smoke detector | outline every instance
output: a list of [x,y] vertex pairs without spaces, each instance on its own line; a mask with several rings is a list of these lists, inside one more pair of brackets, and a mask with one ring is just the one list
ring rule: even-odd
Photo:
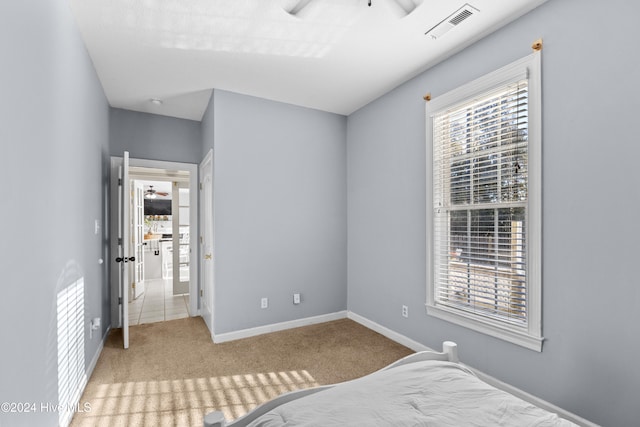
[[453,13],[438,24],[426,32],[425,35],[427,35],[434,39],[440,38],[446,33],[460,24],[472,16],[479,12],[479,10],[468,4],[465,5]]

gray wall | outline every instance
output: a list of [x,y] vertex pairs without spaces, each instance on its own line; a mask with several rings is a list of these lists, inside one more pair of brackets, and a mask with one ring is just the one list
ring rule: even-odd
[[[640,196],[636,166],[640,151],[633,125],[640,110],[640,92],[636,81],[640,70],[640,57],[632,44],[640,35],[635,17],[640,13],[639,4],[620,0],[607,2],[568,0],[553,0],[354,113],[348,119],[348,261],[348,309],[436,349],[445,338],[459,342],[462,361],[591,420],[609,426],[638,425],[637,399],[640,394],[640,371],[636,360],[640,347],[640,295],[637,270]],[[544,37],[543,66],[543,329],[546,340],[541,354],[426,316],[424,305],[426,297],[425,217],[425,126],[423,94],[429,91],[435,96],[530,53],[530,44],[539,37]],[[410,318],[401,318],[401,304],[409,305]],[[624,344],[624,352],[612,354],[614,344]]]
[[110,155],[115,156],[122,156],[125,150],[129,151],[130,157],[144,159],[192,163],[198,164],[201,160],[202,142],[201,126],[200,122],[114,108],[110,108]]
[[[346,310],[346,117],[227,92],[216,90],[204,119],[205,151],[214,144],[215,256],[215,330],[217,334],[306,317]],[[303,303],[295,306],[291,303],[294,291],[302,293]],[[269,309],[260,309],[261,297],[269,297]]]
[[[80,278],[84,278],[85,367],[95,355],[101,338],[109,323],[108,294],[105,265],[98,265],[98,259],[105,256],[106,205],[104,200],[108,171],[108,104],[65,1],[31,0],[0,3],[0,51],[3,57],[0,73],[0,142],[2,146],[0,177],[3,184],[3,198],[0,221],[3,226],[0,253],[2,272],[2,297],[0,301],[0,313],[3,323],[0,334],[0,402],[28,402],[57,404],[58,400],[57,368],[58,364],[56,298],[58,292]],[[57,412],[39,412],[30,414],[0,414],[0,425],[12,426],[57,425]],[[102,329],[89,340],[88,326],[89,318],[102,316]],[[94,219],[99,219],[103,228],[98,235],[94,234]]]
[[[460,342],[462,359],[475,367],[592,420],[608,426],[636,425],[640,375],[634,356],[640,349],[640,293],[636,285],[639,193],[634,167],[640,152],[631,127],[640,105],[636,82],[640,61],[631,43],[640,35],[635,22],[640,6],[619,0],[609,2],[553,0],[346,118],[340,116],[216,90],[202,124],[109,108],[68,8],[63,1],[30,0],[0,3],[0,50],[4,56],[0,74],[0,108],[1,174],[5,195],[0,220],[5,226],[0,244],[4,288],[0,308],[5,325],[0,334],[0,402],[57,402],[56,294],[81,276],[85,282],[85,327],[92,316],[103,317],[103,329],[90,340],[85,328],[85,366],[93,358],[110,319],[106,269],[97,262],[105,256],[108,159],[128,148],[133,157],[196,163],[215,145],[216,329],[219,333],[348,309],[434,348],[445,338]],[[545,345],[542,353],[537,353],[425,316],[425,178],[424,92],[431,91],[435,96],[529,53],[528,45],[541,35],[544,39],[543,66],[543,305]],[[0,425],[57,425],[56,412],[22,415],[0,414]],[[609,363],[613,343],[624,343],[629,349]],[[302,292],[303,305],[291,304],[291,293]],[[411,308],[408,320],[399,315],[402,303]],[[270,309],[260,310],[259,298],[270,298]],[[95,218],[103,225],[99,235],[93,232]]]

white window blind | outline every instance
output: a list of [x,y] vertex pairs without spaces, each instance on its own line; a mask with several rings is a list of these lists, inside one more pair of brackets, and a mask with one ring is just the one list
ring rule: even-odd
[[434,120],[434,246],[438,255],[436,266],[436,299],[441,304],[510,322],[519,323],[526,321],[526,252],[525,245],[527,186],[528,85],[526,78],[435,115]]
[[432,162],[433,169],[431,219],[431,279],[428,305],[464,318],[466,323],[475,321],[520,334],[540,337],[539,318],[539,280],[536,272],[530,277],[530,180],[530,81],[527,68],[520,67],[517,72],[511,72],[496,85],[491,75],[481,90],[467,90],[435,104],[428,115],[428,136],[432,143]]

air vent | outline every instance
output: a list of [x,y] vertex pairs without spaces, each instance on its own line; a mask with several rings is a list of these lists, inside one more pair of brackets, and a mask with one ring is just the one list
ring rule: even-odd
[[449,24],[450,23],[454,25],[457,25],[464,20],[469,17],[473,15],[473,14],[474,13],[467,9],[463,9],[460,13],[456,14],[453,18],[449,20]]
[[470,17],[479,12],[477,9],[466,3],[464,6],[449,16],[424,34],[427,35],[434,39],[440,38],[446,33]]

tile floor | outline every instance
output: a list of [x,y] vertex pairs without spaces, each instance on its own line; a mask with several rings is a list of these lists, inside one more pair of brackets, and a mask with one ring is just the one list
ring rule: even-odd
[[188,305],[189,301],[189,295],[172,295],[172,279],[149,279],[145,281],[145,292],[135,300],[129,303],[129,325],[135,325],[189,317]]

